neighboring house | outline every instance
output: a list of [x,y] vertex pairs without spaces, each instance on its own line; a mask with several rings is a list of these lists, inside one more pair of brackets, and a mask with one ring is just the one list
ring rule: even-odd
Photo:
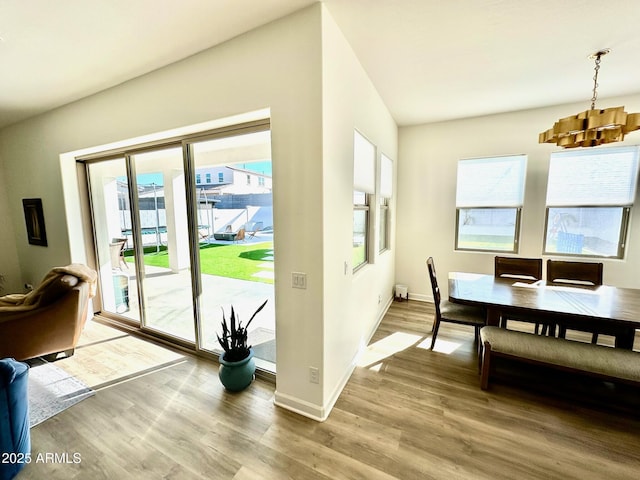
[[197,187],[202,187],[208,193],[212,193],[220,195],[226,194],[253,193],[270,193],[272,189],[272,176],[265,174],[261,174],[251,170],[228,166],[219,167],[201,168],[196,170],[195,179]]
[[[243,226],[259,222],[266,227],[271,227],[273,223],[272,194],[271,195],[272,176],[241,168],[227,166],[197,169],[195,174],[198,208],[204,212],[199,219],[200,227],[206,228],[212,232],[222,232],[229,224],[234,232]],[[138,183],[138,203],[141,226],[145,228],[166,227],[167,218],[165,201],[164,186],[159,184],[146,184]],[[131,217],[129,202],[128,187],[125,182],[118,180],[117,184],[119,205],[118,221],[123,234],[130,235]],[[206,214],[206,210],[212,208],[223,210],[215,218]]]

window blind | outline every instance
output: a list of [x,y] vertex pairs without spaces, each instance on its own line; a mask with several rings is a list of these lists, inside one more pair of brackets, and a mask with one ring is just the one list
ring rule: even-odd
[[371,194],[375,193],[375,147],[369,141],[356,131],[354,131],[354,190]]
[[551,154],[546,201],[548,206],[602,206],[613,205],[624,206],[633,204],[635,197],[638,174],[638,155],[639,147],[633,146],[557,152]]
[[380,196],[387,198],[391,198],[392,194],[393,172],[393,164],[391,160],[383,154],[381,156],[380,190]]
[[522,206],[524,198],[527,156],[523,155],[505,156],[459,160],[458,164],[457,179],[456,206],[460,208],[477,207],[517,207]]

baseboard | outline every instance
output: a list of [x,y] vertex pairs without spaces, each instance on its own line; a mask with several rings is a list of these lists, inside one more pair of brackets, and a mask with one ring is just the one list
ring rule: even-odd
[[422,302],[433,303],[433,298],[430,296],[425,294],[421,294],[409,293],[409,298],[410,300],[414,300]]
[[[322,422],[326,420],[350,378],[357,365],[357,360],[362,350],[359,350],[351,361],[349,368],[335,387],[327,403],[322,406],[303,401],[299,399],[276,391],[274,403],[278,406],[294,412],[317,421]],[[368,334],[364,345],[368,344],[382,321],[386,313],[394,300],[391,296],[374,325]]]
[[325,421],[329,413],[325,407],[310,403],[289,395],[280,393],[276,390],[274,397],[274,403],[275,405],[319,422]]

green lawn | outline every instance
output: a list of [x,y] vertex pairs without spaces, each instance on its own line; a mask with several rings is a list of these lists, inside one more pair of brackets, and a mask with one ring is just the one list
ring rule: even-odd
[[[273,265],[273,242],[264,242],[249,245],[239,244],[200,244],[200,259],[202,273],[244,280],[273,284],[273,279],[252,276],[256,273],[273,270],[260,265],[269,264]],[[145,248],[144,265],[169,268],[169,259],[166,247],[162,246],[160,252],[156,252],[154,247],[150,249]]]

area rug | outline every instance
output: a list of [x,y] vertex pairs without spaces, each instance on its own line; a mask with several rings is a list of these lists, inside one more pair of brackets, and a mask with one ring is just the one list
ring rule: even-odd
[[40,359],[29,361],[31,366],[29,373],[29,405],[30,427],[33,427],[52,417],[96,393],[81,381],[55,365]]

